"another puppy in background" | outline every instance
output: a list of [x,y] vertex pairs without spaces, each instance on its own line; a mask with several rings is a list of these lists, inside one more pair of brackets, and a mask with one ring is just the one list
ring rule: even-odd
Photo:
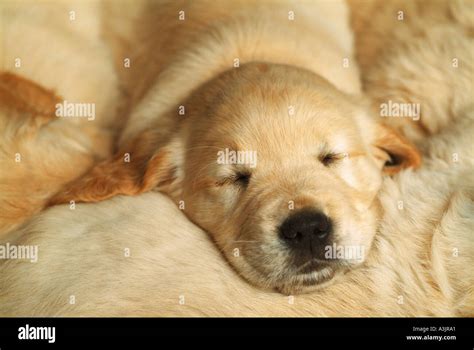
[[[474,109],[474,62],[473,58],[474,36],[474,2],[470,0],[414,0],[410,1],[396,0],[381,1],[377,0],[349,0],[352,26],[354,30],[356,54],[362,77],[363,89],[371,99],[375,116],[384,116],[384,123],[395,128],[423,148],[424,139],[444,130]],[[394,106],[392,113],[387,114],[383,109]],[[405,108],[415,106],[418,112],[413,114],[413,109]]]
[[0,3],[1,35],[3,51],[0,58],[0,236],[11,230],[42,209],[49,198],[69,182],[83,174],[96,162],[109,156],[112,150],[112,130],[116,127],[115,108],[118,97],[118,85],[111,55],[101,36],[101,9],[97,3],[84,3],[80,1],[25,3],[8,1]]

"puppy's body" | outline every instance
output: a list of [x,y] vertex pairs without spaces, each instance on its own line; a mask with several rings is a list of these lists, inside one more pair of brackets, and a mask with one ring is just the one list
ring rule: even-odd
[[[68,2],[27,2],[5,1],[0,6],[1,32],[0,74],[0,236],[43,208],[48,199],[67,183],[83,174],[96,162],[110,154],[112,141],[110,129],[114,128],[115,107],[118,97],[117,77],[114,71],[112,57],[101,36],[101,9],[98,3]],[[93,104],[95,114],[84,117],[57,117],[56,105],[66,103]]]
[[174,1],[142,2],[143,9],[136,24],[132,44],[122,51],[131,54],[131,68],[125,72],[125,79],[134,103],[146,95],[133,113],[122,138],[122,144],[132,139],[142,131],[147,129],[171,109],[175,110],[195,89],[225,71],[256,61],[293,66],[306,69],[323,77],[341,91],[351,94],[360,93],[357,65],[353,64],[352,47],[353,43],[348,24],[348,10],[343,1],[296,2],[284,1],[192,1],[180,0]]
[[[428,146],[435,157],[427,160],[425,168],[415,173],[404,173],[395,180],[387,179],[380,199],[386,213],[367,261],[364,266],[345,275],[326,289],[307,294],[290,297],[257,289],[246,283],[230,267],[205,233],[189,222],[170,200],[160,194],[151,193],[135,197],[118,197],[101,203],[80,205],[74,211],[65,206],[49,209],[24,228],[16,232],[17,238],[10,244],[39,245],[38,263],[16,260],[0,262],[0,315],[5,316],[49,315],[76,316],[385,316],[474,316],[473,274],[472,269],[474,253],[472,234],[474,225],[473,218],[472,161],[461,162],[455,165],[445,161],[454,150],[467,150],[470,146],[471,121],[430,142]],[[403,201],[403,210],[399,210],[399,201]],[[70,304],[71,296],[75,297],[75,304]]]

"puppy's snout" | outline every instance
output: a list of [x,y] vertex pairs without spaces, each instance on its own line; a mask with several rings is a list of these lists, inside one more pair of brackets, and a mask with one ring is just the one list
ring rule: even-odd
[[312,255],[310,258],[319,256],[320,254],[331,239],[333,229],[331,220],[327,216],[320,212],[312,210],[301,210],[289,216],[280,227],[279,232],[280,238],[289,246],[294,250],[302,253]]

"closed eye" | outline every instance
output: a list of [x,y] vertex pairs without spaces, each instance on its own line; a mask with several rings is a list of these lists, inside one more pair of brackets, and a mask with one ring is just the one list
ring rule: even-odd
[[346,154],[344,153],[327,153],[319,157],[320,162],[325,166],[327,167],[331,165],[346,157]]
[[230,184],[238,185],[242,187],[246,188],[250,182],[251,174],[250,172],[238,172],[236,173],[220,180],[215,183],[219,186]]
[[250,181],[251,174],[246,172],[240,172],[236,174],[235,178],[235,182],[243,186],[247,187]]

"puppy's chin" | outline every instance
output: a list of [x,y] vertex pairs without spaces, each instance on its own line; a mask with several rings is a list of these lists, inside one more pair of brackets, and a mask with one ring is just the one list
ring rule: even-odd
[[287,281],[282,281],[276,286],[276,290],[281,293],[287,295],[302,294],[307,293],[324,288],[333,283],[333,282],[337,276],[342,273],[341,268],[336,268],[329,266],[310,272],[296,274],[288,278]]

